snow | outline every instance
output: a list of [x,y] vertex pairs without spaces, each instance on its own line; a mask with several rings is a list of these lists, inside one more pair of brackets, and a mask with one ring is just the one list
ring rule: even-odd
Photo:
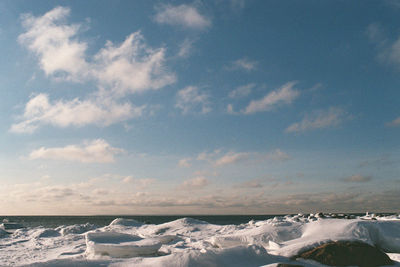
[[138,236],[127,234],[115,232],[92,232],[86,234],[87,255],[91,256],[96,255],[107,255],[113,257],[118,257],[122,258],[127,257],[134,257],[138,256],[155,255],[160,248],[161,244],[157,239],[151,238],[142,238]]
[[97,227],[91,224],[70,225],[53,228],[36,227],[19,229],[10,234],[0,229],[0,266],[275,266],[279,263],[301,264],[305,266],[322,266],[314,262],[291,260],[291,257],[300,252],[331,240],[359,240],[381,248],[400,266],[400,217],[396,215],[381,217],[371,214],[352,219],[338,219],[333,216],[318,214],[306,216],[301,214],[293,216],[282,216],[263,221],[252,221],[238,225],[216,225],[189,218],[184,218],[161,224],[143,224],[134,220],[118,218],[105,227]]
[[138,227],[144,224],[132,219],[117,218],[111,222],[110,225],[111,226],[119,225],[123,226],[127,226]]
[[69,234],[81,234],[97,228],[95,225],[88,223],[84,224],[80,224],[65,226],[63,226],[56,228],[57,231],[58,229],[63,236]]
[[0,225],[0,229],[4,230],[9,233],[11,233],[17,230],[18,229],[24,228],[24,226],[20,224],[16,223],[4,222],[1,224]]

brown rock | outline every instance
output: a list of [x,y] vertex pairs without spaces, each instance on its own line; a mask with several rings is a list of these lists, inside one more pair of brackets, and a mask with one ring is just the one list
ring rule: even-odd
[[334,242],[332,241],[300,254],[295,258],[302,258],[316,261],[326,265],[335,266],[352,266],[369,267],[387,265],[392,265],[393,261],[383,252],[377,248],[366,243],[355,241],[340,241]]

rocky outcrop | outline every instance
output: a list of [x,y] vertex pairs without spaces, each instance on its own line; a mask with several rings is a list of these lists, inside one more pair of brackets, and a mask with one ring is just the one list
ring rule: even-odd
[[393,261],[383,252],[379,249],[366,243],[355,241],[338,241],[334,242],[326,243],[310,250],[302,253],[294,258],[301,258],[309,260],[313,260],[326,265],[335,266],[353,266],[368,267],[388,265],[392,265]]

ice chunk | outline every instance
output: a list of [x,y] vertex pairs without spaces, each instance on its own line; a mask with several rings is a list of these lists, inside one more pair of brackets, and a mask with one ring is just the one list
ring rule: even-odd
[[7,232],[11,233],[18,229],[25,228],[22,224],[16,223],[6,222],[2,222],[4,223],[0,224],[0,229],[5,230]]
[[39,229],[34,235],[35,238],[47,238],[60,236],[60,233],[57,231],[53,229]]
[[68,234],[81,234],[97,228],[98,227],[93,224],[88,223],[84,224],[78,224],[66,226],[64,226],[57,228],[63,236],[67,235]]
[[147,238],[145,239],[138,236],[127,234],[115,232],[90,232],[86,234],[87,254],[90,255],[96,254],[99,255],[107,255],[113,257],[123,258],[150,255],[155,255],[160,248],[162,244],[159,240],[151,238]]
[[117,218],[118,219],[114,219],[110,224],[110,226],[120,225],[123,226],[139,227],[143,225],[143,223],[141,223],[133,219]]

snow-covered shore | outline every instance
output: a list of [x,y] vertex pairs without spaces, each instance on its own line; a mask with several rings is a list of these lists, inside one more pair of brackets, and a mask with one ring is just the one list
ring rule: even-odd
[[321,215],[309,216],[299,215],[291,216],[287,215],[263,221],[253,221],[238,225],[216,225],[189,218],[184,218],[161,224],[143,224],[134,220],[118,218],[109,225],[99,228],[90,224],[63,226],[56,228],[22,228],[13,233],[0,235],[0,266],[172,266],[273,266],[279,263],[299,263],[305,266],[322,266],[312,262],[290,260],[300,252],[331,240],[357,240],[376,246],[384,251],[400,266],[400,216],[396,215],[383,217],[366,216],[348,219],[327,218]]

